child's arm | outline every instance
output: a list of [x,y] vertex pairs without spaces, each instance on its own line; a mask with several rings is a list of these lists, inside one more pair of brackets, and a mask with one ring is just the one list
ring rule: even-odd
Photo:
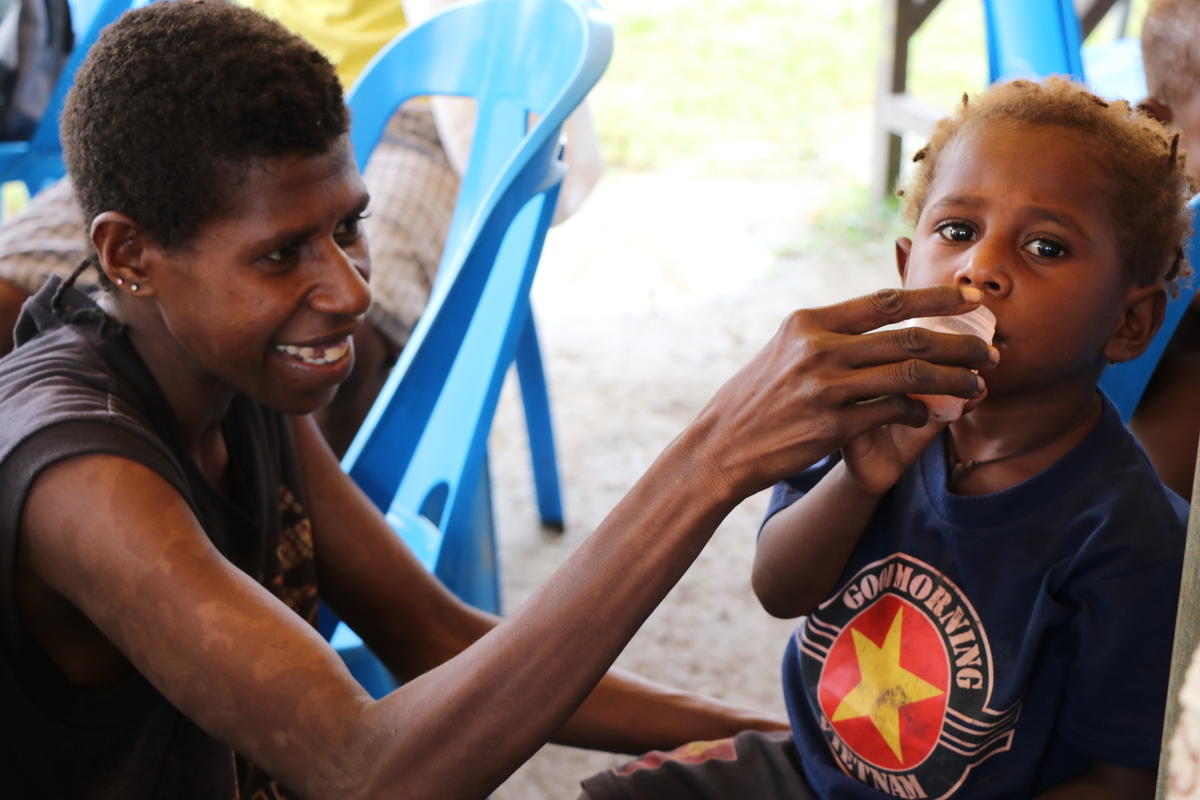
[[803,498],[772,516],[764,525],[759,537],[752,576],[753,588],[763,608],[776,617],[791,618],[808,613],[829,595],[881,498],[946,425],[932,420],[919,429],[890,424],[864,434],[843,449],[843,458]]

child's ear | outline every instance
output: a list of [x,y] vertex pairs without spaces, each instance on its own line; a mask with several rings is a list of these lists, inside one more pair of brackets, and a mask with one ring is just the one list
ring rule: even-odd
[[122,213],[107,210],[91,221],[90,236],[102,269],[112,283],[126,291],[147,295],[151,293],[144,262],[150,240],[138,223]]
[[1123,312],[1117,326],[1104,349],[1104,355],[1110,363],[1130,361],[1140,355],[1151,343],[1163,320],[1166,304],[1166,292],[1163,286],[1155,283],[1143,286],[1133,286],[1128,290]]
[[911,249],[912,243],[911,239],[907,237],[900,237],[895,242],[897,268],[902,284],[905,278],[908,260]]
[[1152,97],[1148,97],[1137,104],[1137,109],[1147,115],[1164,125],[1169,125],[1173,119],[1173,114],[1169,106]]

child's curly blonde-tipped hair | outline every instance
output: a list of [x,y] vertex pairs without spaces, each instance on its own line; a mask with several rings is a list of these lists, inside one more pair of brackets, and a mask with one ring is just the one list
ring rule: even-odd
[[905,220],[915,226],[923,207],[941,155],[966,127],[996,120],[1065,127],[1088,135],[1095,165],[1110,179],[1110,201],[1122,262],[1138,286],[1163,281],[1173,293],[1178,280],[1191,274],[1182,246],[1191,229],[1191,216],[1186,204],[1193,191],[1185,169],[1183,153],[1178,150],[1178,137],[1170,135],[1162,125],[1122,101],[1106,102],[1081,85],[1056,76],[1041,83],[1019,80],[995,85],[973,100],[965,96],[957,113],[938,122],[927,145],[914,156],[915,168],[906,189],[901,190]]

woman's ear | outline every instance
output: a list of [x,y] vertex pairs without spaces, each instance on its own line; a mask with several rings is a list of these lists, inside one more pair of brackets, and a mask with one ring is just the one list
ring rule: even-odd
[[120,212],[106,211],[97,216],[91,223],[90,237],[99,259],[101,268],[110,281],[121,291],[140,296],[147,296],[154,293],[144,263],[150,241],[144,231],[135,221]]
[[1104,349],[1104,355],[1110,363],[1125,362],[1137,357],[1149,346],[1163,321],[1167,299],[1164,287],[1160,284],[1155,283],[1142,286],[1133,286],[1128,290],[1120,320]]
[[908,260],[911,249],[912,243],[911,239],[907,237],[900,237],[895,242],[897,268],[902,284],[905,278]]

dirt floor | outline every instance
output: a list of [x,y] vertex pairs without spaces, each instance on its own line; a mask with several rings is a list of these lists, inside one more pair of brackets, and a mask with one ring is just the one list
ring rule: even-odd
[[[755,353],[791,308],[820,305],[896,283],[889,241],[856,248],[820,247],[820,254],[797,255],[793,239],[819,201],[820,186],[780,182],[624,174],[607,176],[580,215],[552,232],[534,290],[534,304],[546,358],[564,484],[567,527],[562,536],[541,529],[537,521],[522,417],[514,382],[506,386],[491,441],[506,609],[515,608],[594,528],[662,448],[686,424],[721,383]],[[759,608],[748,585],[754,538],[766,501],[766,493],[748,499],[729,516],[698,561],[639,632],[617,663],[658,680],[752,706],[782,711],[778,663],[793,622],[773,619]],[[497,800],[577,797],[579,779],[619,761],[619,757],[547,745],[492,796]]]

